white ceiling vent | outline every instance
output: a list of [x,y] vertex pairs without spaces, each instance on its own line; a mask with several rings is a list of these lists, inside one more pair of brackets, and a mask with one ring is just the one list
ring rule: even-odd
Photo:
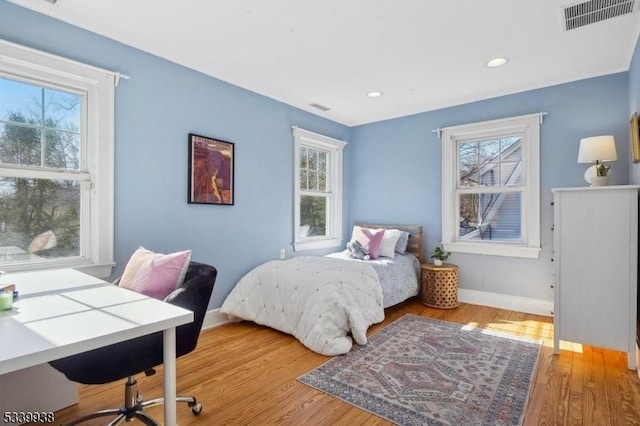
[[330,108],[320,104],[316,103],[311,103],[309,105],[322,111],[325,112],[330,110]]
[[573,5],[564,7],[563,11],[565,24],[565,30],[570,30],[633,12],[635,0],[592,0],[579,3]]

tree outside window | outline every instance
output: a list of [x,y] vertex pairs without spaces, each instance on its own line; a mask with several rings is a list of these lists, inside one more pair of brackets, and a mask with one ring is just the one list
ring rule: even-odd
[[324,236],[327,232],[327,209],[328,205],[327,198],[327,159],[330,154],[328,152],[307,147],[301,147],[300,152],[300,188],[301,194],[300,207],[300,226],[307,230],[307,236]]
[[0,270],[19,271],[48,268],[75,268],[99,277],[110,277],[113,265],[114,205],[114,125],[116,73],[6,41],[0,39]]
[[[53,179],[43,178],[43,172],[60,171],[78,171],[80,167],[80,147],[81,99],[79,95],[3,78],[0,79],[0,168],[5,168],[0,180],[0,247],[16,247],[11,252],[5,249],[4,258],[0,262],[18,261],[31,259],[25,254],[34,254],[41,257],[55,257],[78,256],[80,244],[80,182],[72,179]],[[35,238],[49,231],[49,239],[41,244],[32,244]],[[14,171],[14,176],[9,176],[9,171]]]

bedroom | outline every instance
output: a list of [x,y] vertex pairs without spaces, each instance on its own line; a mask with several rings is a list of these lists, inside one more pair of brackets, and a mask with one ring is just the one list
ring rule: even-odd
[[[612,166],[614,183],[640,183],[640,168],[630,163],[627,151],[628,121],[632,112],[640,109],[640,55],[634,39],[625,48],[636,49],[630,64],[613,73],[378,122],[349,127],[207,76],[95,34],[35,13],[3,0],[0,4],[0,38],[130,75],[116,91],[115,226],[115,276],[121,273],[129,256],[141,243],[163,253],[192,247],[196,258],[214,265],[220,270],[210,307],[217,310],[236,281],[251,267],[279,256],[280,248],[285,248],[287,257],[292,256],[291,239],[292,210],[291,195],[292,172],[288,166],[291,160],[291,125],[351,142],[345,153],[344,221],[346,230],[354,221],[422,224],[425,235],[425,251],[438,244],[441,234],[441,157],[437,139],[431,130],[447,126],[544,111],[548,113],[542,126],[541,167],[541,254],[539,259],[519,259],[455,254],[452,260],[460,266],[461,296],[497,298],[505,308],[519,309],[518,303],[541,310],[550,306],[553,296],[549,284],[552,275],[550,187],[583,186],[583,165],[575,163],[579,138],[606,132],[617,137],[619,159]],[[233,207],[201,206],[186,204],[186,136],[189,131],[234,142],[236,147],[235,203]],[[369,165],[385,167],[383,175]]]

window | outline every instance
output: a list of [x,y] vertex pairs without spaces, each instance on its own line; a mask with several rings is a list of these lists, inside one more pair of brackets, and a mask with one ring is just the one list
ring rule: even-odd
[[539,138],[540,114],[531,115],[446,128],[442,135],[443,169],[443,241],[445,249],[454,252],[534,258],[538,257],[540,249],[539,178]]
[[0,270],[23,270],[53,267],[70,267],[81,268],[97,276],[110,276],[113,260],[113,139],[114,74],[106,71],[0,40]]
[[295,127],[293,129],[294,151],[294,251],[335,247],[342,246],[342,153],[345,142]]

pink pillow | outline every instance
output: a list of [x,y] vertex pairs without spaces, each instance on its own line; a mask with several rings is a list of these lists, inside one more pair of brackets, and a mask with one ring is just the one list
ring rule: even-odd
[[385,231],[384,229],[373,229],[354,226],[352,236],[352,240],[357,240],[362,245],[365,250],[367,250],[371,259],[375,259],[379,257],[379,253],[380,247]]
[[119,286],[130,289],[154,298],[162,300],[183,283],[189,263],[191,259],[191,250],[183,251],[165,255],[153,252],[148,250],[143,247],[139,247],[134,253],[127,264],[120,280]]

